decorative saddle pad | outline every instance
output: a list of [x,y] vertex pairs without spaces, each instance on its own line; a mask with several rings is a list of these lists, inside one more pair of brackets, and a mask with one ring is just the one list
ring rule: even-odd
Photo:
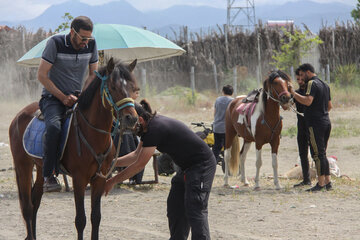
[[[243,116],[244,119],[245,117],[249,126],[250,124],[250,120],[252,115],[253,115],[255,107],[256,107],[257,102],[251,102],[247,103],[241,103],[237,109],[236,110],[239,114]],[[240,116],[239,117],[240,119]]]
[[[27,127],[24,134],[23,139],[23,145],[26,152],[31,156],[42,159],[43,155],[43,147],[45,128],[45,121],[40,120],[35,116],[30,122]],[[60,147],[61,155],[60,159],[62,158],[70,129],[73,113],[68,117],[67,117],[62,126],[61,141]]]

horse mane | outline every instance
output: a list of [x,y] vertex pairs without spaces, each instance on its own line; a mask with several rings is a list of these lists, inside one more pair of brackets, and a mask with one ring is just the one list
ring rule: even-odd
[[264,106],[264,110],[265,109],[267,101],[267,95],[266,90],[268,89],[268,85],[274,83],[272,82],[276,79],[275,78],[279,77],[286,81],[287,82],[291,81],[291,80],[290,76],[286,74],[286,73],[281,70],[273,70],[265,80],[264,79],[263,86],[263,93],[262,98]]
[[[94,97],[96,91],[99,91],[100,85],[102,80],[98,77],[96,76],[86,89],[82,92],[78,100],[78,105],[79,109],[84,110],[86,110],[91,104],[92,100]],[[133,78],[126,65],[125,65],[118,60],[116,60],[114,64],[115,64],[115,68],[111,74],[114,81],[118,81],[121,78],[125,79],[128,82],[126,83],[135,84],[135,82]],[[105,76],[107,68],[108,67],[104,66],[100,67],[98,71],[101,76]]]

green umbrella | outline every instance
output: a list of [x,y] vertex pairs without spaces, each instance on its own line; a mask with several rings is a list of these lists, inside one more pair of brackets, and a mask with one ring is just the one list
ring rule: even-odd
[[[150,31],[135,27],[126,25],[114,24],[95,24],[94,27],[93,35],[96,39],[98,50],[103,50],[106,58],[111,56],[120,59],[124,62],[130,62],[136,58],[140,62],[166,58],[181,55],[185,52],[185,50],[163,37]],[[32,67],[38,67],[42,53],[46,45],[46,43],[49,38],[47,38],[36,45],[17,61],[17,63]],[[65,34],[69,33],[69,30],[68,30],[57,34]]]

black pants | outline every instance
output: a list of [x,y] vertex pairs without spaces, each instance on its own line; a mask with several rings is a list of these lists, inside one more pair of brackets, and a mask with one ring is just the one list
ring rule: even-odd
[[306,127],[306,123],[305,120],[301,115],[298,119],[297,128],[298,126],[297,139],[298,147],[302,170],[303,176],[303,181],[306,182],[310,182],[309,163],[308,155],[309,145],[309,141],[308,128]]
[[44,116],[45,126],[44,150],[43,163],[43,177],[50,177],[53,173],[54,169],[57,175],[60,172],[57,168],[57,162],[60,156],[60,152],[59,150],[61,138],[61,131],[64,115],[66,111],[66,106],[61,103],[57,98],[53,97],[42,97],[39,103],[39,106]]
[[315,162],[318,176],[322,176],[323,175],[327,176],[330,175],[329,164],[326,154],[327,145],[331,130],[331,123],[329,122],[324,122],[326,123],[321,123],[314,125],[309,126],[310,149],[311,151],[312,157]]
[[172,179],[170,192],[167,201],[167,214],[170,232],[170,240],[187,240],[191,228],[192,240],[210,240],[210,234],[208,222],[208,201],[211,188],[215,173],[216,167],[215,159],[212,156],[209,160],[201,164],[194,165],[185,171],[180,170]]
[[225,143],[225,133],[214,133],[214,146],[212,148],[213,153],[217,162],[219,162],[219,154],[221,153],[221,149],[224,147]]

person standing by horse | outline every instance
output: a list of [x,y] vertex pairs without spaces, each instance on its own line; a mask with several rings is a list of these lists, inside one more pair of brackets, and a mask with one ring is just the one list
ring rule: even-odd
[[[309,148],[309,144],[308,129],[306,126],[306,122],[303,115],[297,114],[297,140],[299,153],[301,164],[303,177],[303,181],[299,183],[294,185],[294,187],[301,187],[307,185],[311,185],[311,180],[310,178],[308,152]],[[298,67],[295,72],[296,78],[299,88],[295,92],[303,96],[305,96],[306,85],[304,80],[300,76],[300,70]],[[302,104],[295,100],[296,108],[298,113],[304,114],[305,108],[306,106]]]
[[326,149],[331,130],[331,124],[329,116],[329,112],[332,107],[330,89],[326,83],[319,79],[315,73],[314,68],[311,64],[305,63],[300,66],[299,69],[300,77],[304,80],[307,85],[305,93],[305,97],[295,92],[291,86],[290,88],[291,92],[296,101],[306,106],[304,115],[309,134],[311,155],[316,164],[318,179],[316,186],[306,190],[311,192],[320,191],[324,189],[331,191],[332,187],[329,167],[329,163],[326,156]]
[[141,137],[140,143],[135,151],[117,159],[116,166],[129,166],[115,176],[107,180],[105,188],[105,194],[106,196],[116,183],[124,181],[138,172],[143,169],[152,156],[156,148],[161,152],[169,154],[177,165],[181,168],[172,179],[170,192],[167,201],[167,212],[168,222],[170,230],[171,240],[187,240],[191,228],[192,240],[210,240],[210,235],[208,221],[208,201],[216,169],[216,162],[213,154],[205,142],[180,121],[153,113],[150,106],[147,101],[143,100],[135,106],[139,119],[138,135]]
[[38,79],[43,86],[43,89],[39,106],[44,116],[45,125],[46,131],[44,141],[43,172],[44,180],[43,188],[45,192],[56,191],[61,190],[61,187],[53,173],[59,174],[56,168],[57,162],[60,155],[59,149],[61,133],[62,123],[66,110],[74,105],[77,100],[77,94],[81,89],[86,70],[89,69],[89,74],[85,82],[84,88],[89,85],[95,76],[94,72],[98,66],[98,54],[95,40],[92,36],[93,24],[91,20],[85,16],[79,16],[72,21],[70,33],[66,35],[55,35],[49,39],[43,52],[38,71]]
[[213,124],[214,140],[214,145],[212,148],[213,153],[217,162],[219,162],[219,155],[221,151],[225,144],[225,114],[227,107],[232,100],[233,88],[231,85],[225,85],[222,90],[223,96],[218,97],[215,102],[214,109],[214,120]]
[[[139,143],[138,137],[130,130],[126,130],[123,134],[121,138],[122,141],[120,147],[119,157],[123,156],[135,150],[136,150],[137,147]],[[130,180],[130,184],[140,184],[142,181],[144,170],[143,168],[143,170],[133,176],[128,180]],[[139,93],[140,89],[139,87],[136,87],[130,95],[130,97],[134,100],[135,100],[139,97]],[[117,146],[118,144],[119,136],[117,133],[114,138],[114,145]],[[124,168],[118,168],[121,170]]]

